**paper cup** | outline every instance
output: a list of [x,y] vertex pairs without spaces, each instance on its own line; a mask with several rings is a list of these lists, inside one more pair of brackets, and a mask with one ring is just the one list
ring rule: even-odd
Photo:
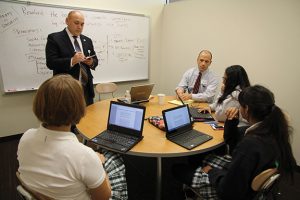
[[165,99],[165,94],[157,94],[158,98],[158,101],[159,105],[164,105],[165,101],[164,103]]

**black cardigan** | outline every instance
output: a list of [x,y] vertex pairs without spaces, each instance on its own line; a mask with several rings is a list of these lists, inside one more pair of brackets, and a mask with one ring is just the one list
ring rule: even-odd
[[225,121],[224,137],[225,141],[230,145],[230,148],[236,146],[232,154],[232,162],[222,170],[215,168],[209,171],[209,177],[210,181],[217,191],[218,195],[222,200],[231,199],[237,200],[239,199],[243,200],[252,199],[255,194],[251,187],[251,183],[254,177],[264,170],[266,169],[275,167],[275,162],[279,151],[275,142],[271,137],[266,135],[262,136],[255,135],[255,128],[250,135],[249,133],[244,136],[245,127],[241,132],[241,129],[237,128],[237,120]]

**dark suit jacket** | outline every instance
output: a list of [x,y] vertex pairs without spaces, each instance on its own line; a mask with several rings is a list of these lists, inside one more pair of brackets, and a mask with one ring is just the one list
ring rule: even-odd
[[[71,60],[75,53],[75,51],[71,41],[65,29],[63,31],[50,34],[48,36],[46,47],[46,64],[49,69],[53,71],[53,75],[64,73],[72,75],[75,79],[79,80],[80,67],[78,63],[72,67],[70,66]],[[93,44],[91,39],[83,35],[79,35],[82,43],[83,52],[85,56],[91,55],[95,55]],[[86,69],[88,76],[88,80],[87,84],[85,88],[85,95],[89,95],[86,97],[90,99],[94,98],[93,77],[91,73],[90,67],[82,63]],[[93,71],[98,64],[98,59],[96,55],[93,59],[93,66]],[[89,55],[88,50],[91,50]]]

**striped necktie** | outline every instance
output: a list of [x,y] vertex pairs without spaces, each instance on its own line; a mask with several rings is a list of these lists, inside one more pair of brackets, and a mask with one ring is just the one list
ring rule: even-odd
[[203,73],[199,72],[198,76],[195,82],[192,93],[195,94],[197,94],[199,90],[201,79],[202,74]]
[[[87,72],[84,66],[80,63],[79,62],[80,67],[81,79],[81,83],[84,85],[86,85],[88,81],[88,77]],[[75,51],[78,52],[82,52],[79,44],[77,40],[77,36],[73,36],[74,40]]]

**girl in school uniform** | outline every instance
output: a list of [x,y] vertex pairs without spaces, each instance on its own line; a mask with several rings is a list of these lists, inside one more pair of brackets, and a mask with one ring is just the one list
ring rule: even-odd
[[[274,97],[273,93],[263,86],[257,85],[246,88],[240,92],[238,99],[240,106],[239,112],[233,110],[227,113],[227,119],[225,123],[224,137],[226,143],[231,139],[231,144],[235,144],[235,148],[232,153],[232,156],[220,156],[210,155],[206,157],[196,170],[184,165],[178,165],[173,167],[173,172],[177,179],[197,189],[203,198],[212,200],[219,199],[225,200],[227,199],[244,200],[253,199],[255,193],[251,188],[251,183],[255,176],[267,169],[272,168],[277,168],[281,176],[293,177],[294,170],[296,169],[296,162],[292,152],[290,141],[290,137],[292,130],[283,112],[275,103]],[[239,121],[237,115],[240,113],[249,123],[250,127],[246,129],[242,135],[238,126]],[[186,170],[183,173],[179,170]]]
[[33,102],[33,110],[35,115],[41,122],[40,127],[30,129],[24,133],[20,141],[17,152],[19,164],[19,171],[21,179],[31,190],[35,191],[54,199],[86,200],[95,199],[127,199],[127,187],[125,173],[125,167],[119,154],[106,151],[101,154],[79,142],[75,134],[70,131],[72,124],[77,124],[84,115],[86,106],[81,83],[69,75],[56,75],[43,83],[39,88]]
[[[239,108],[240,105],[238,101],[238,96],[241,91],[245,88],[249,86],[250,86],[250,84],[247,73],[243,67],[239,65],[233,65],[226,68],[224,73],[223,80],[220,93],[219,93],[214,102],[207,107],[198,110],[200,111],[200,112],[204,110],[208,111],[210,113],[215,110],[215,117],[217,121],[224,122],[226,119],[226,109],[234,107]],[[243,118],[240,118],[241,124],[242,125],[243,125],[247,124]]]

